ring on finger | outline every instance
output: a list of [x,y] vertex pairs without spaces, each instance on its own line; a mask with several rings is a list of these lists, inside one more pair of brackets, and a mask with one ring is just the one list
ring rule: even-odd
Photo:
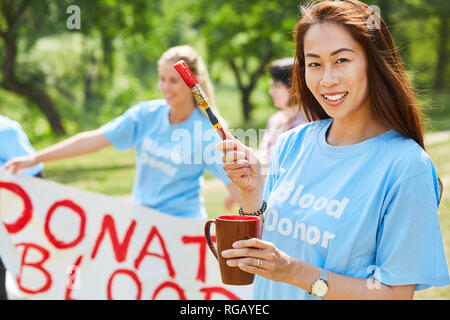
[[261,258],[258,258],[257,265],[257,266],[255,267],[260,268],[262,264],[262,262]]

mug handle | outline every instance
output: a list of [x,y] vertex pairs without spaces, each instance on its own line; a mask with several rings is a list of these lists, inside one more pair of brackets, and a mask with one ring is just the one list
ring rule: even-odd
[[218,256],[217,251],[212,241],[210,233],[210,228],[212,223],[216,223],[215,219],[209,219],[211,220],[207,220],[204,227],[204,234],[209,248],[217,260],[218,260]]

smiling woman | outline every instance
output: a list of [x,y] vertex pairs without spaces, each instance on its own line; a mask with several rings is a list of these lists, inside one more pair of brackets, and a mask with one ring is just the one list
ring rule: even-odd
[[[424,149],[422,118],[418,102],[394,44],[391,34],[381,18],[372,10],[362,11],[357,1],[337,1],[336,6],[349,8],[347,12],[354,15],[353,19],[346,20],[346,15],[340,15],[340,12],[332,10],[326,13],[327,18],[318,17],[319,11],[324,9],[326,1],[321,5],[304,11],[305,15],[297,26],[295,37],[298,42],[301,37],[305,41],[299,42],[294,68],[297,72],[293,79],[293,88],[298,100],[307,106],[305,113],[309,120],[334,118],[336,112],[351,116],[341,124],[356,124],[350,121],[352,116],[345,111],[350,107],[335,108],[340,110],[331,111],[335,101],[329,105],[324,95],[333,95],[349,91],[346,104],[356,103],[353,110],[365,105],[370,107],[369,114],[373,118],[371,127],[375,134],[391,127],[401,134],[414,140]],[[323,73],[323,78],[317,84],[317,76]],[[367,12],[376,15],[375,19],[367,16]],[[320,48],[321,52],[314,52],[311,47]],[[358,88],[358,92],[349,92],[350,88]],[[335,122],[330,130],[339,129]],[[368,24],[368,21],[374,21],[376,25]],[[378,122],[378,130],[372,126]],[[349,88],[341,88],[348,84]],[[361,123],[361,128],[367,124]]]
[[295,29],[296,49],[292,88],[310,123],[282,134],[272,152],[268,174],[265,183],[251,150],[235,140],[220,142],[216,148],[225,152],[224,159],[240,159],[223,166],[228,175],[242,191],[242,213],[258,212],[267,206],[262,240],[252,239],[235,242],[233,248],[222,253],[229,265],[257,275],[254,287],[254,299],[412,299],[415,291],[450,284],[449,274],[438,216],[441,190],[434,164],[424,149],[421,116],[413,93],[387,27],[380,16],[370,20],[372,12],[364,3],[354,0],[330,1],[316,3],[302,7],[302,16]]
[[311,26],[304,36],[305,70],[305,76],[306,84],[313,96],[328,116],[334,119],[334,123],[330,129],[329,142],[334,145],[343,145],[357,143],[378,135],[386,131],[388,127],[378,120],[372,110],[371,105],[367,73],[368,63],[364,49],[342,25],[331,22],[325,22]]

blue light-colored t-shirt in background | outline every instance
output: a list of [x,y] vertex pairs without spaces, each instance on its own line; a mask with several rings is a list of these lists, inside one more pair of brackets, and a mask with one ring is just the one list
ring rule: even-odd
[[[326,119],[295,128],[281,135],[272,154],[269,172],[265,185],[264,198],[268,203],[262,239],[275,243],[276,247],[293,257],[332,272],[348,276],[364,278],[372,277],[387,285],[405,285],[416,284],[416,291],[433,286],[444,286],[450,284],[448,268],[438,216],[439,189],[436,171],[430,158],[414,140],[403,137],[392,129],[381,135],[354,145],[346,146],[334,146],[327,144],[325,134],[333,119]],[[311,295],[298,287],[257,277],[255,281],[254,299],[315,299]],[[367,285],[376,290],[376,282],[367,280]]]
[[102,126],[100,130],[114,147],[120,150],[136,147],[136,176],[133,188],[133,203],[140,205],[144,205],[165,213],[177,216],[200,219],[208,218],[206,212],[200,192],[203,182],[203,176],[205,169],[226,184],[231,182],[222,167],[221,154],[214,148],[220,139],[208,119],[196,108],[189,118],[180,124],[172,125],[169,121],[169,114],[170,108],[164,100],[154,100],[140,103],[127,110],[124,114]]
[[[27,136],[21,127],[19,123],[6,117],[0,115],[0,168],[8,161],[15,157],[35,154],[35,150],[29,141]],[[35,176],[43,170],[43,165],[42,163],[34,167],[24,171],[20,174],[28,176]]]

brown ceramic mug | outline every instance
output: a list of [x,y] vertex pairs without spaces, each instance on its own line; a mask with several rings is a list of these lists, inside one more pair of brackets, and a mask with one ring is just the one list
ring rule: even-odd
[[[222,281],[224,284],[235,285],[247,285],[253,283],[254,279],[254,274],[243,271],[237,267],[231,267],[226,264],[226,259],[222,257],[221,253],[225,250],[232,249],[232,244],[237,241],[253,238],[260,238],[260,230],[261,218],[255,216],[233,215],[225,215],[206,221],[204,229],[205,236],[209,247],[219,263]],[[210,231],[211,223],[214,223],[216,227],[216,233],[217,251],[212,241]]]

